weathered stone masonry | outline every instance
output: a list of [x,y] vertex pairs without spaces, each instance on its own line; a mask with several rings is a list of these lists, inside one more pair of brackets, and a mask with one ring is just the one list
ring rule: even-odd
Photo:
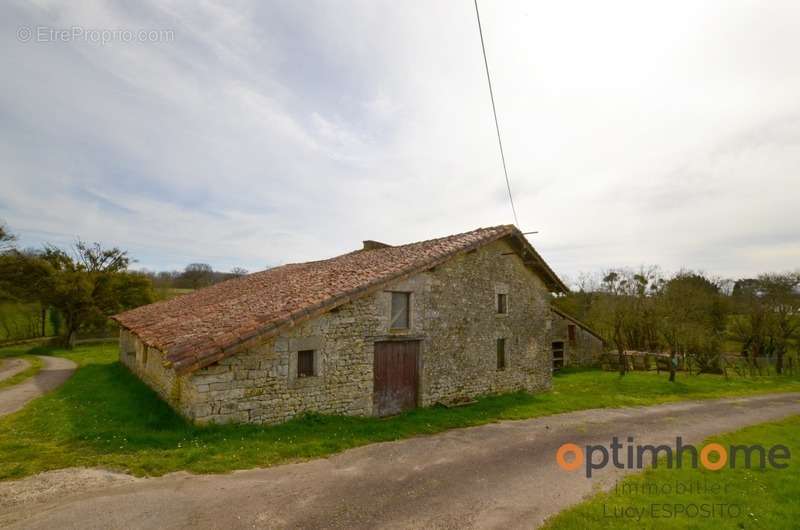
[[[578,321],[553,311],[553,327],[552,340],[564,343],[565,365],[572,366],[587,366],[597,363],[604,347],[603,341],[598,336],[587,329],[584,325]],[[572,333],[570,333],[570,327],[572,327]]]
[[[550,296],[542,279],[526,266],[505,240],[499,240],[472,251],[459,254],[435,268],[388,285],[377,291],[338,307],[275,338],[250,340],[236,348],[236,354],[188,375],[178,376],[172,369],[164,367],[161,351],[144,346],[134,334],[122,329],[120,360],[184,416],[199,423],[230,422],[278,423],[308,410],[328,414],[373,415],[373,354],[375,341],[399,339],[420,339],[419,387],[418,404],[423,406],[491,393],[519,390],[536,391],[551,387],[551,327]],[[410,325],[406,331],[389,331],[391,291],[410,292]],[[314,350],[314,376],[297,377],[297,354],[305,350]],[[497,370],[496,339],[506,338],[506,369]],[[498,314],[495,301],[498,293],[507,294],[508,313]]]

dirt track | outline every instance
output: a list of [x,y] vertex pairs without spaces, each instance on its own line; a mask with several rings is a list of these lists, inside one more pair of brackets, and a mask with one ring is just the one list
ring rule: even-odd
[[30,364],[27,360],[20,358],[12,358],[0,359],[0,382],[10,378],[20,373],[28,368]]
[[43,368],[33,377],[13,386],[0,390],[0,417],[18,411],[33,399],[60,386],[74,373],[76,366],[72,361],[58,357],[38,356],[43,362]]
[[[609,445],[612,436],[634,436],[637,443],[673,443],[677,435],[696,443],[713,434],[800,414],[800,394],[776,394],[749,398],[688,402],[637,408],[592,410],[449,431],[438,435],[372,445],[350,450],[327,459],[221,475],[192,475],[181,473],[150,479],[139,479],[97,471],[62,471],[14,482],[0,483],[0,526],[19,528],[369,528],[531,528],[540,524],[545,518],[581,500],[598,486],[610,487],[621,472],[610,466],[590,480],[581,472],[566,473],[555,464],[555,450],[565,442]],[[70,473],[89,476],[90,480],[71,477]]]

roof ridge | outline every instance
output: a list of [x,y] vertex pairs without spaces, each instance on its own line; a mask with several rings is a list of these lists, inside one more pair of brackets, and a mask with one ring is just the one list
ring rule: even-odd
[[[482,227],[472,230],[447,236],[443,236],[426,240],[407,243],[399,245],[394,245],[388,248],[402,248],[414,245],[418,245],[440,241],[446,239],[451,239],[461,237],[481,231],[486,231],[503,229],[514,228],[516,227],[511,224],[505,224],[503,225],[497,225],[489,227]],[[383,249],[374,249],[377,250],[385,250]]]
[[[516,227],[511,224],[506,224],[502,225],[497,225],[489,227],[482,227],[472,230],[460,233],[407,243],[388,245],[384,247],[366,250],[367,249],[357,249],[338,255],[318,260],[312,260],[304,262],[295,262],[287,263],[280,266],[295,265],[302,265],[316,263],[320,263],[338,259],[345,256],[362,253],[384,251],[388,249],[401,249],[413,246],[436,242],[447,239],[451,239],[461,237],[481,231],[485,231],[512,228]],[[262,271],[257,271],[251,274],[256,274],[260,272],[264,272],[272,269],[266,269]]]
[[498,225],[431,239],[371,250],[354,251],[322,260],[285,264],[213,285],[179,297],[135,309],[112,317],[123,327],[136,333],[142,341],[165,352],[165,357],[178,373],[186,373],[203,367],[231,354],[230,350],[253,337],[278,333],[287,326],[293,326],[405,276],[416,274],[447,261],[457,254],[471,250],[511,235],[542,265],[548,286],[558,288],[560,282],[514,225]]

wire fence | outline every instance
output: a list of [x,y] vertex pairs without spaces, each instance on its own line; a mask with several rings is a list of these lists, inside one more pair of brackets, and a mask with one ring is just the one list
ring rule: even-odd
[[[750,357],[732,353],[725,353],[715,356],[707,357],[702,359],[696,355],[675,355],[675,370],[692,374],[707,373],[716,373],[725,375],[734,374],[741,376],[758,376],[781,375],[795,375],[800,373],[800,365],[797,354],[786,354],[781,361],[776,355],[770,356]],[[646,371],[669,372],[673,360],[669,353],[659,352],[625,351],[623,355],[626,371]],[[599,360],[600,367],[604,370],[611,371],[619,371],[621,361],[619,353],[603,353]]]

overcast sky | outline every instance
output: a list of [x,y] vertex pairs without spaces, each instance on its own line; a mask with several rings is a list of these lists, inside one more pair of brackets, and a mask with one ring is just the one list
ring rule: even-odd
[[[364,238],[399,244],[513,221],[500,162],[472,0],[285,2],[4,2],[0,8],[0,185],[0,215],[26,246],[48,242],[66,246],[78,237],[128,249],[141,267],[170,270],[200,260],[224,271],[239,265],[254,271],[270,265],[328,257],[357,248]],[[669,272],[684,267],[732,277],[800,267],[800,1],[640,2],[483,2],[481,14],[513,194],[523,231],[540,230],[529,239],[556,271],[567,278],[607,267],[658,263]],[[151,42],[91,42],[89,30],[172,30],[174,34]],[[52,41],[46,31],[76,27],[86,36]]]

